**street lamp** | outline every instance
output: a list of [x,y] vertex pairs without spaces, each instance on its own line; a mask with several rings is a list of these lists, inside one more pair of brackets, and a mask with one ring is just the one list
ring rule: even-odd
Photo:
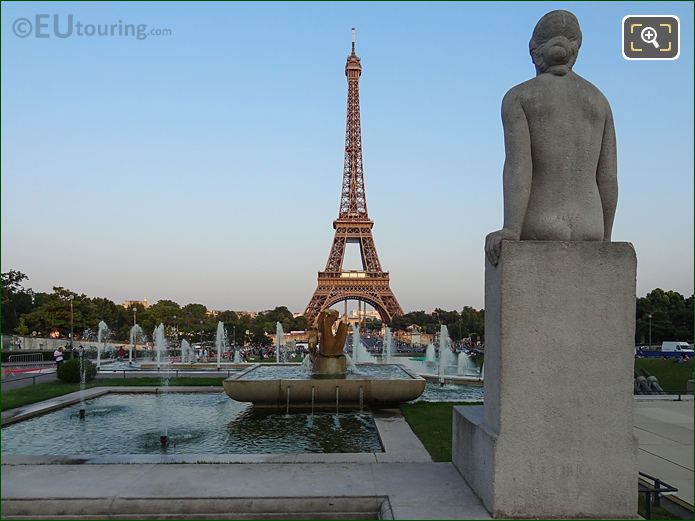
[[74,321],[73,304],[74,296],[70,294],[69,298],[70,304],[70,347],[71,353],[72,353],[74,346]]
[[652,327],[651,322],[652,318],[652,314],[648,314],[649,324],[649,347],[650,351],[652,347]]
[[[200,333],[200,345],[201,353],[203,350],[203,320],[200,320],[200,328],[201,326]],[[208,359],[204,360],[207,361],[207,360]]]

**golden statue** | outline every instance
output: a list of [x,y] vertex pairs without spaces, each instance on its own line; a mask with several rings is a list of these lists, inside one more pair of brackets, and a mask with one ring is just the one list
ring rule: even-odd
[[309,346],[312,362],[313,374],[317,376],[332,376],[345,375],[347,368],[347,360],[343,352],[348,330],[347,325],[342,321],[338,326],[334,334],[333,326],[340,314],[335,310],[328,309],[320,313],[318,319],[318,330],[314,329],[309,331]]

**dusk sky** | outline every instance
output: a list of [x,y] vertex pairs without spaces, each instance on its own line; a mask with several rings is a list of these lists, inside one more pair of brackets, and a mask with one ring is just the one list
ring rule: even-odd
[[[638,296],[658,286],[690,295],[693,290],[693,10],[692,2],[328,3],[20,3],[2,4],[2,271],[17,269],[29,275],[28,287],[45,292],[55,285],[120,302],[143,297],[202,303],[213,309],[258,310],[283,305],[301,313],[315,288],[317,272],[325,266],[337,215],[343,156],[346,104],[345,60],[350,48],[350,27],[357,27],[357,52],[362,61],[361,107],[367,201],[381,263],[390,273],[393,290],[405,310],[483,306],[484,237],[502,225],[502,169],[504,158],[500,105],[505,91],[535,75],[527,45],[536,21],[546,12],[560,7],[576,13],[585,38],[574,70],[600,88],[612,105],[618,141],[619,200],[612,240],[633,242],[638,257]],[[621,20],[627,14],[675,14],[681,19],[681,54],[676,61],[626,61],[621,54]],[[13,30],[20,17],[32,21],[42,13],[88,24],[147,24],[148,29],[170,29],[173,34],[139,39],[129,36],[18,37]],[[357,268],[353,251],[346,268]]]

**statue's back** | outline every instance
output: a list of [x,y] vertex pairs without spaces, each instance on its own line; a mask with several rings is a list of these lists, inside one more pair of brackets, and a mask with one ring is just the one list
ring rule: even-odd
[[544,73],[517,87],[517,95],[526,116],[529,129],[533,171],[530,197],[521,237],[522,239],[549,240],[601,240],[604,232],[600,197],[596,179],[598,162],[602,147],[604,129],[609,112],[607,101],[596,87],[573,72],[560,76]]

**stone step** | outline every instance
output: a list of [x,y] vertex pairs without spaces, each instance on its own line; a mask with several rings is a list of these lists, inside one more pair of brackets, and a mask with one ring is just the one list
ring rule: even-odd
[[258,497],[236,498],[128,498],[120,497],[98,498],[44,498],[3,499],[3,519],[220,519],[390,519],[390,506],[386,497],[379,496],[354,497]]

